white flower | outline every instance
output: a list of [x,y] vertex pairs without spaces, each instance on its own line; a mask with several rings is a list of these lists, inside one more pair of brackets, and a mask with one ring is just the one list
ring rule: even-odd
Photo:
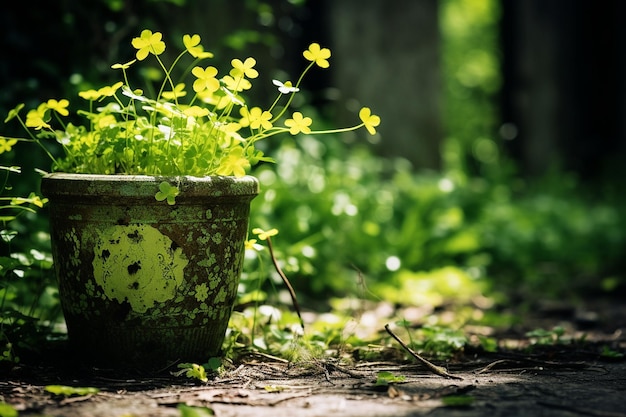
[[293,86],[291,82],[287,80],[284,84],[280,81],[276,80],[272,80],[273,84],[277,86],[280,93],[285,94],[294,93],[299,91],[299,88]]

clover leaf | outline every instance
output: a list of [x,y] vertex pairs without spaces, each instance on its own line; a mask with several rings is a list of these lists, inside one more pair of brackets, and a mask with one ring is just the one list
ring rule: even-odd
[[166,200],[169,205],[175,205],[175,198],[180,194],[179,188],[168,183],[164,181],[159,184],[159,191],[156,193],[155,198],[158,201],[162,201]]

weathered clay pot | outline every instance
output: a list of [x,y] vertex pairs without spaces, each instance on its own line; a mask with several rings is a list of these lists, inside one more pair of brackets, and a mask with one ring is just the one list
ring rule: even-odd
[[[167,178],[144,176],[68,174],[55,173],[42,178],[42,193],[49,198],[52,248],[62,307],[67,325],[70,344],[79,353],[95,363],[155,369],[176,361],[204,361],[219,354],[235,299],[243,260],[243,246],[247,234],[250,202],[258,193],[258,181],[252,177],[183,177]],[[178,186],[180,191],[174,205],[156,201],[155,195],[162,180]]]

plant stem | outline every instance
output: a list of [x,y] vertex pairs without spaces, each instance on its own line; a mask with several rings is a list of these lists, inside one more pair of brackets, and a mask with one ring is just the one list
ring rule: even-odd
[[416,359],[432,372],[440,376],[444,377],[458,380],[462,380],[463,378],[448,373],[446,369],[442,367],[435,365],[418,354],[414,351],[407,345],[394,333],[393,333],[389,327],[389,324],[385,324],[385,329],[400,345]]
[[293,288],[288,279],[280,267],[276,258],[274,254],[273,247],[269,235],[267,238],[267,242],[271,258],[274,266],[277,272],[280,276],[287,288],[290,294],[294,308],[297,314],[300,321],[301,326],[304,332],[304,322],[302,318],[300,308],[296,296],[296,294]]

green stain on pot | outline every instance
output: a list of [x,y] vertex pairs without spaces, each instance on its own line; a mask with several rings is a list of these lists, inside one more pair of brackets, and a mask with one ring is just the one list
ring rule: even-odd
[[187,258],[180,247],[154,227],[147,225],[116,225],[101,231],[94,247],[93,271],[96,283],[102,287],[107,298],[121,303],[127,301],[135,312],[144,313],[156,303],[170,300],[175,297],[178,288],[184,280],[184,270],[188,263]]
[[217,232],[211,236],[211,240],[212,239],[214,243],[219,244],[223,243],[222,242],[222,237],[221,233]]
[[219,303],[224,303],[226,299],[226,291],[224,287],[221,287],[219,291],[215,298],[215,301]]
[[70,267],[68,270],[74,269],[80,265],[80,251],[81,247],[80,242],[78,238],[76,230],[73,228],[68,232],[66,233],[65,237],[65,241],[69,243],[70,247],[72,248],[72,252],[73,256],[69,259]]
[[208,253],[209,251],[207,248],[207,256],[206,258],[199,261],[198,260],[198,265],[203,267],[208,268],[217,263],[216,257],[214,253]]

